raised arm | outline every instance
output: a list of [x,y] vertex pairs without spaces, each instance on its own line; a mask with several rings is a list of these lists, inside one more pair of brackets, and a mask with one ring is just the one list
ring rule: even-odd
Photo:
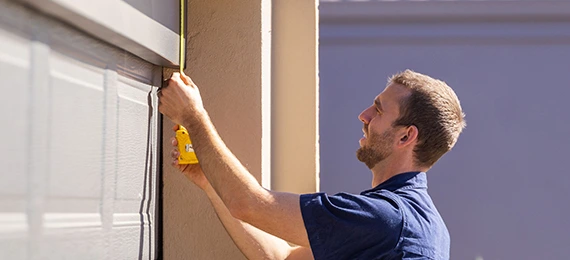
[[201,168],[213,189],[227,208],[231,215],[260,229],[290,242],[307,248],[310,246],[301,213],[299,202],[299,195],[289,193],[273,192],[263,188],[231,152],[222,141],[203,106],[198,88],[191,81],[188,77],[175,73],[169,82],[167,87],[161,90],[159,108],[161,112],[177,123],[185,126],[192,137],[194,149],[200,161]]
[[[174,147],[171,153],[173,160],[172,165],[185,174],[185,176],[205,192],[214,208],[217,215],[226,230],[234,242],[243,254],[249,259],[312,259],[312,253],[309,248],[292,247],[286,242],[279,238],[258,229],[248,224],[233,217],[204,175],[199,165],[179,165],[177,159],[179,155],[177,148],[177,140],[172,137],[171,142]],[[176,124],[173,130],[177,130],[178,126]]]
[[309,248],[302,247],[298,246],[294,247],[290,246],[286,241],[267,233],[249,224],[239,220],[233,217],[225,206],[220,198],[210,185],[206,192],[219,218],[230,236],[237,246],[246,257],[251,260],[258,259],[299,259],[313,259],[312,254]]

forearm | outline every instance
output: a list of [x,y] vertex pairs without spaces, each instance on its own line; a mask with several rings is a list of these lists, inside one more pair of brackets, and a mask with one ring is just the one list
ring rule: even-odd
[[210,119],[206,112],[205,111],[187,119],[185,125],[193,139],[193,146],[200,161],[200,164],[208,181],[232,214],[235,215],[237,210],[245,209],[248,205],[244,202],[253,194],[259,195],[268,192],[260,186],[256,180],[229,150],[219,136]]
[[[188,130],[193,142],[193,147],[198,157],[204,176],[198,176],[199,179],[205,177],[212,187],[213,192],[219,196],[219,200],[214,199],[220,208],[223,203],[230,213],[221,216],[232,216],[270,234],[301,246],[294,249],[294,252],[307,252],[310,245],[305,227],[300,205],[300,196],[297,194],[269,191],[260,186],[258,182],[229,150],[219,136],[204,108],[198,88],[188,76],[174,73],[167,86],[162,88],[159,94],[159,110],[175,122],[184,126]],[[187,174],[192,174],[192,166],[182,166],[180,170],[188,170]],[[243,230],[249,230],[248,225],[243,229],[233,232],[237,234]]]
[[211,185],[204,188],[204,189],[214,208],[218,217],[236,245],[245,256],[249,259],[286,259],[289,255],[292,248],[288,243],[283,240],[258,229],[251,225],[234,218],[215,191]]
[[232,216],[248,223],[266,232],[298,245],[308,247],[309,243],[300,210],[299,195],[295,194],[269,191],[260,186],[256,180],[230,151],[221,139],[205,111],[200,111],[187,116],[183,123],[189,131],[193,141],[193,145],[204,173],[209,182],[224,204],[229,210]]

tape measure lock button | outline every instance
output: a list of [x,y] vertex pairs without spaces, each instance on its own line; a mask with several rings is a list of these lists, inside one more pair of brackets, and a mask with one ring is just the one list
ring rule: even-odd
[[185,151],[188,152],[194,152],[192,145],[193,144],[186,144],[185,147]]

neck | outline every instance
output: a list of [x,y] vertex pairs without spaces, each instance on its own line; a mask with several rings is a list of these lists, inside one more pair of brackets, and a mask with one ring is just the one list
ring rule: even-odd
[[426,167],[419,167],[414,165],[413,160],[404,160],[401,158],[387,158],[377,164],[371,169],[373,177],[372,180],[372,187],[375,187],[380,184],[384,182],[392,177],[401,173],[410,172],[426,172],[430,169]]

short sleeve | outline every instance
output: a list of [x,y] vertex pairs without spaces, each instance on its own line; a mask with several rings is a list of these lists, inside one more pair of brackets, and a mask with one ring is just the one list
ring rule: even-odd
[[377,259],[392,253],[399,240],[403,224],[402,215],[396,203],[386,196],[370,196],[341,193],[329,196],[324,193],[302,194],[300,200],[301,212],[315,259]]

